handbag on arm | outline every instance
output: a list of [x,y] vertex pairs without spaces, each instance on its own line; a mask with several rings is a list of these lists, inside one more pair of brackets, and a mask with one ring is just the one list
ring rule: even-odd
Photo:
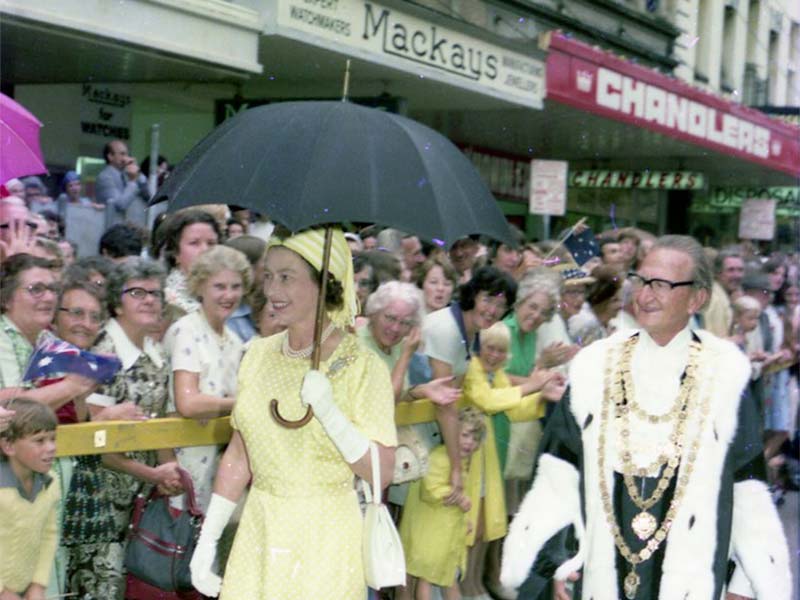
[[197,504],[191,475],[183,469],[179,469],[181,482],[185,491],[186,507],[181,511],[170,506],[169,496],[161,495],[155,487],[148,496],[140,495],[136,498],[131,520],[129,541],[125,557],[125,566],[127,573],[125,599],[130,600],[199,600],[203,597],[192,586],[189,566],[203,519],[203,514]]
[[397,530],[387,508],[381,501],[380,458],[376,442],[370,442],[370,457],[372,465],[372,483],[363,482],[363,490],[367,504],[365,512],[362,547],[364,570],[366,582],[369,587],[376,590],[405,584],[406,573],[403,547]]

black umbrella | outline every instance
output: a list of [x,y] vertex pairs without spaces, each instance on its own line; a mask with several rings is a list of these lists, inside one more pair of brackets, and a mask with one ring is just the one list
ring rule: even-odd
[[408,118],[344,102],[282,102],[250,109],[225,122],[195,146],[158,191],[153,202],[168,200],[170,211],[205,203],[228,203],[253,209],[294,231],[325,223],[366,222],[387,225],[448,246],[465,235],[480,233],[513,244],[505,218],[483,180],[464,154],[441,134]]
[[[467,158],[451,142],[433,130],[405,117],[344,102],[283,102],[250,109],[222,124],[194,147],[158,191],[151,203],[167,200],[171,211],[200,204],[215,203],[233,204],[256,210],[295,232],[316,225],[349,221],[385,224],[446,246],[467,235],[479,233],[513,244],[507,222],[483,180]],[[316,317],[313,369],[320,367],[321,335],[331,228],[326,233],[320,295]],[[271,414],[282,425],[296,429],[309,422],[313,414],[310,408],[304,418],[292,423],[279,415],[277,399],[271,401]]]

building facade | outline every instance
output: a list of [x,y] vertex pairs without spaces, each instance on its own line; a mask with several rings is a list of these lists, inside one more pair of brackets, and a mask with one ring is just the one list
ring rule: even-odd
[[[718,199],[767,194],[794,199],[800,167],[791,130],[741,106],[751,71],[759,83],[749,87],[788,98],[798,60],[795,8],[789,0],[782,6],[780,31],[769,0],[738,2],[736,13],[722,0],[130,0],[123,3],[101,0],[0,0],[0,54],[3,88],[43,120],[42,145],[54,181],[80,157],[100,157],[104,141],[123,136],[139,159],[151,152],[152,125],[159,125],[161,153],[175,163],[222,119],[254,105],[282,100],[341,98],[345,59],[352,59],[351,99],[405,114],[435,128],[462,147],[475,162],[509,218],[536,238],[545,235],[547,218],[529,213],[531,159],[567,162],[568,199],[563,223],[588,215],[596,229],[635,224],[655,232],[692,232],[721,215]],[[646,115],[644,90],[660,90],[688,112],[691,102],[715,113],[701,137],[659,122],[657,100]],[[776,142],[761,156],[746,152],[754,140],[725,141],[725,129],[733,123],[768,129]],[[729,231],[739,211],[728,204],[726,220],[710,227],[711,231]],[[729,16],[729,29],[712,24],[719,15]],[[741,18],[742,4],[758,22]],[[770,60],[770,43],[783,62]],[[742,68],[727,66],[736,54]],[[620,100],[619,110],[602,105]],[[776,103],[770,96],[753,104]],[[768,40],[756,42],[751,29]]]

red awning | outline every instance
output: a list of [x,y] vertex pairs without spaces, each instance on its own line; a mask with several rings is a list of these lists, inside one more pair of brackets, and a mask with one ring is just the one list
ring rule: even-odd
[[570,38],[558,32],[553,32],[550,37],[546,73],[546,98],[595,114],[650,130],[728,155],[734,156],[795,177],[800,177],[800,128],[775,120],[756,110],[729,101],[648,68],[633,64],[619,57]]

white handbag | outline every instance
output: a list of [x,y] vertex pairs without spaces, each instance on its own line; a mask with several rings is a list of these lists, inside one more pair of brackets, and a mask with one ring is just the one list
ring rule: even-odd
[[381,503],[380,486],[380,460],[376,443],[370,442],[370,455],[372,466],[372,490],[368,482],[363,481],[363,489],[367,503],[365,512],[362,548],[364,570],[366,583],[371,588],[376,590],[405,584],[406,573],[403,547],[397,530],[386,506]]

